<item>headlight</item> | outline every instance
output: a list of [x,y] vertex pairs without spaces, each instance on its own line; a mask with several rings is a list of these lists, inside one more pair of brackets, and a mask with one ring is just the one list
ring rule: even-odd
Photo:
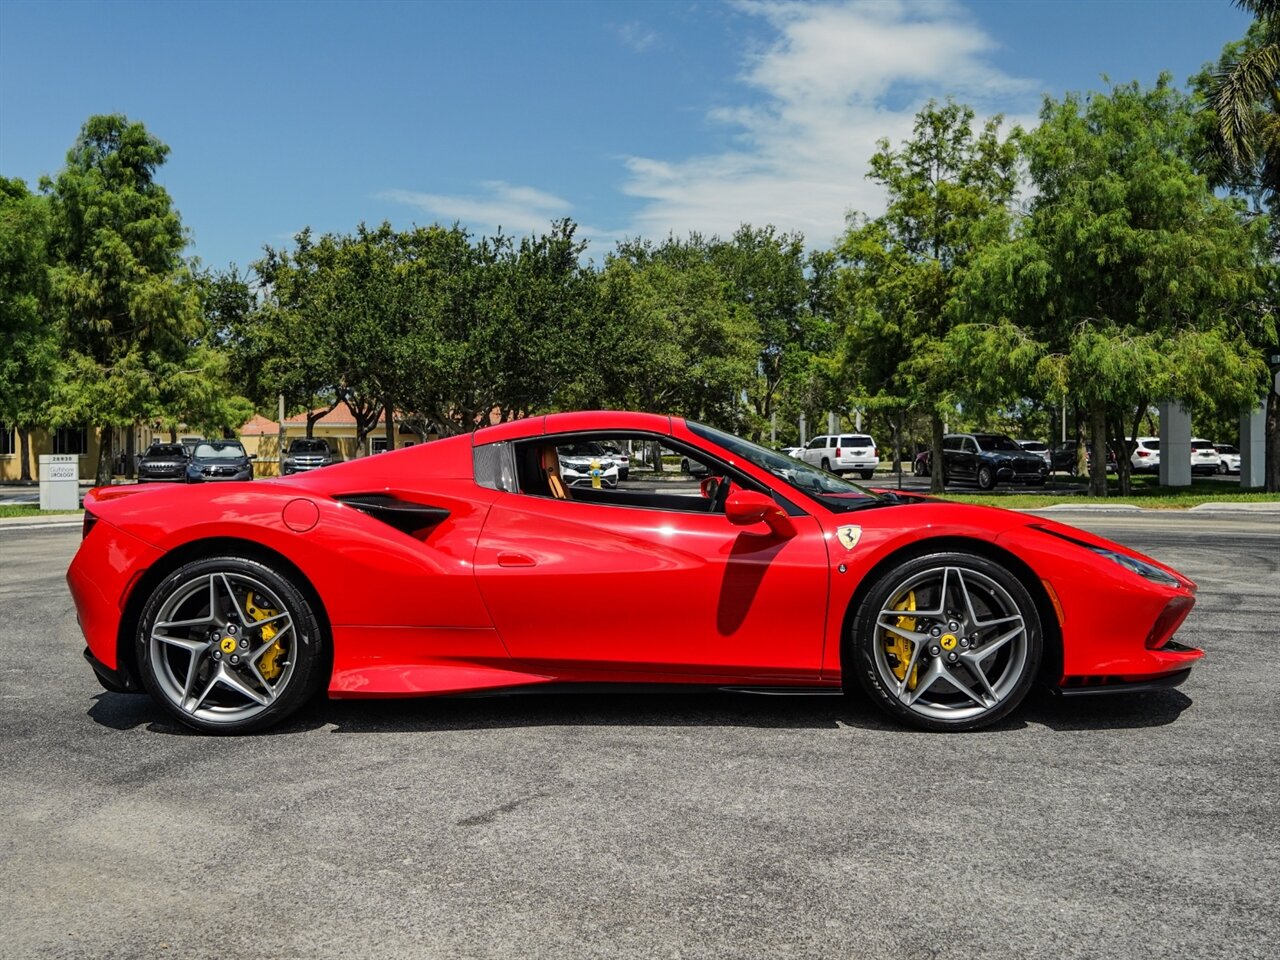
[[1056,531],[1032,524],[1035,528],[1041,532],[1075,544],[1106,558],[1152,582],[1175,588],[1183,586],[1181,582],[1170,574],[1158,567],[1145,561],[1107,548],[1098,546]]
[[1172,587],[1180,586],[1179,581],[1163,570],[1151,564],[1139,559],[1113,551],[1097,547],[1090,547],[1094,552],[1106,557],[1137,574],[1153,582]]

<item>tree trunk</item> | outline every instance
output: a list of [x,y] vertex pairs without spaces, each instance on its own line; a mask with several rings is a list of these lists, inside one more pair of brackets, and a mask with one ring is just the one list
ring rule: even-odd
[[20,481],[26,485],[32,482],[30,458],[30,428],[18,427],[20,458]]
[[95,482],[97,486],[109,486],[112,479],[112,451],[114,431],[112,426],[108,425],[100,428],[100,445]]
[[395,436],[394,407],[384,399],[383,404],[383,408],[385,412],[385,438],[388,452],[395,450]]
[[944,440],[944,432],[942,418],[935,412],[931,412],[930,416],[931,438],[930,471],[930,492],[936,494],[943,493],[945,489],[944,480],[945,467],[943,454]]
[[1089,496],[1107,497],[1106,474],[1106,408],[1102,401],[1092,401],[1089,406],[1090,445],[1092,461],[1089,473]]

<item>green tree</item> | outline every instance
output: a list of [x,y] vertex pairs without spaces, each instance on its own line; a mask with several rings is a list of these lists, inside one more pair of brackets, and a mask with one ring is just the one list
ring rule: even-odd
[[113,430],[151,417],[161,407],[163,371],[181,369],[191,342],[199,336],[202,318],[197,286],[181,255],[187,241],[168,192],[156,182],[155,174],[167,157],[170,149],[138,124],[121,115],[93,116],[84,125],[58,176],[41,184],[51,203],[52,295],[65,329],[66,350],[51,411],[54,422],[81,423],[101,428],[102,441],[97,471],[98,483],[110,482]]
[[[976,128],[973,110],[950,101],[940,105],[931,101],[916,117],[912,138],[896,149],[882,139],[867,176],[884,186],[889,197],[885,214],[872,220],[854,220],[840,245],[845,326],[841,357],[846,389],[854,405],[891,412],[898,423],[907,411],[921,410],[929,416],[933,463],[942,463],[943,420],[955,410],[960,379],[973,374],[956,366],[944,344],[948,332],[957,321],[957,297],[965,272],[980,250],[1008,239],[1017,175],[1017,133],[1001,138],[999,116]],[[942,491],[942,470],[933,470],[932,489]]]
[[314,241],[309,227],[296,234],[292,251],[266,247],[263,258],[252,266],[258,278],[260,298],[246,313],[238,298],[249,294],[228,288],[228,335],[235,364],[249,397],[260,409],[276,411],[278,397],[284,396],[286,413],[306,412],[306,437],[312,437],[315,423],[340,402],[337,356],[326,300],[335,243],[333,237]]
[[[1006,328],[986,356],[999,355],[1026,337],[1038,343],[1035,384],[1056,402],[1077,401],[1087,413],[1093,456],[1090,493],[1106,495],[1105,452],[1108,442],[1120,452],[1153,403],[1165,399],[1238,408],[1259,390],[1263,371],[1248,342],[1257,334],[1257,316],[1246,307],[1257,294],[1265,236],[1260,223],[1243,223],[1235,205],[1216,197],[1188,160],[1195,153],[1195,123],[1189,100],[1164,77],[1148,91],[1132,83],[1107,92],[1045,100],[1040,125],[1023,140],[1035,195],[1013,241],[987,249],[970,270],[965,287],[965,310]],[[1122,492],[1128,490],[1128,460],[1119,456]],[[1213,367],[1194,361],[1214,357]]]
[[[1215,67],[1208,67],[1191,81],[1199,96],[1208,149],[1201,153],[1202,169],[1214,186],[1226,188],[1249,201],[1251,215],[1270,214],[1270,245],[1272,266],[1280,262],[1280,4],[1274,0],[1236,0],[1236,5],[1253,13],[1256,19],[1243,40],[1226,45]],[[1280,395],[1272,384],[1266,392],[1266,488],[1270,491],[1280,490]],[[1254,306],[1258,312],[1273,319],[1280,313],[1280,291],[1273,282]],[[1273,338],[1255,343],[1265,358],[1280,352],[1280,342]]]
[[58,351],[58,329],[47,310],[48,284],[47,255],[48,215],[46,198],[31,194],[23,180],[0,177],[0,429],[15,428],[19,439],[21,481],[30,482],[30,430],[44,419]]

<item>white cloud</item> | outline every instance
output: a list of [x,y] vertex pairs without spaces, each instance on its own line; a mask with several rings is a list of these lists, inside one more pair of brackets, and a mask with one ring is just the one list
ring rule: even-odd
[[[456,221],[473,234],[492,235],[501,229],[505,234],[517,236],[547,232],[553,220],[572,216],[573,205],[566,199],[531,186],[511,184],[504,181],[484,181],[478,184],[479,191],[471,195],[457,195],[430,193],[400,189],[387,190],[377,194],[377,199],[403,204],[425,213],[434,221],[450,224]],[[593,250],[607,248],[623,236],[621,232],[600,229],[579,223],[576,235],[589,241]]]
[[624,192],[645,201],[628,232],[651,236],[692,231],[730,233],[742,222],[801,230],[812,244],[824,245],[843,230],[845,213],[852,209],[874,214],[884,207],[881,188],[865,179],[868,160],[882,136],[897,144],[910,133],[914,115],[927,99],[951,96],[994,114],[999,102],[1022,104],[1035,84],[1000,72],[986,58],[997,46],[958,6],[948,2],[808,3],[744,0],[736,5],[744,13],[765,19],[778,36],[762,49],[746,55],[742,82],[762,95],[756,104],[712,110],[708,118],[738,131],[738,146],[726,152],[677,160],[629,157]]
[[397,189],[379,193],[378,199],[388,200],[417,208],[439,221],[448,223],[459,221],[469,229],[482,232],[494,232],[500,227],[507,232],[519,234],[545,230],[551,220],[569,215],[572,205],[565,199],[529,186],[512,185],[502,181],[485,181],[479,185],[483,192],[477,196],[463,196],[421,192]]
[[622,42],[629,48],[638,53],[642,53],[653,45],[658,39],[658,34],[638,21],[633,20],[622,24],[614,25],[614,31]]

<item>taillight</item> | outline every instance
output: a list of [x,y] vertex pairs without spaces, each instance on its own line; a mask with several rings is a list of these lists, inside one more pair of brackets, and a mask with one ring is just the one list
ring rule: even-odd
[[878,448],[873,445],[872,450],[872,454],[871,452],[872,457],[878,458]]
[[86,510],[83,515],[82,532],[82,540],[86,538],[99,519],[97,516]]
[[1138,457],[1142,458],[1150,456],[1148,452],[1149,451],[1141,450],[1136,451]]
[[840,447],[837,447],[835,451],[835,455],[838,459],[842,456],[841,449]]

